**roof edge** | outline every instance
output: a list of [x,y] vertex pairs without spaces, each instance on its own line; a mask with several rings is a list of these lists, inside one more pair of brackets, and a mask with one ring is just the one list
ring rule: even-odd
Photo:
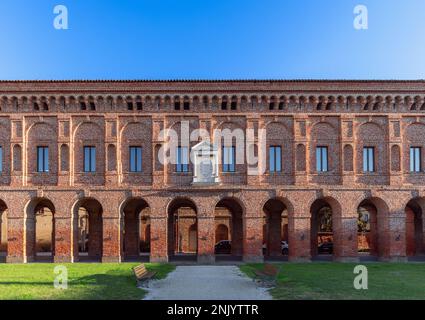
[[114,79],[62,79],[64,80],[56,79],[49,80],[45,79],[38,80],[0,80],[0,83],[180,83],[178,82],[187,83],[425,83],[425,79],[382,79],[383,80],[377,79]]

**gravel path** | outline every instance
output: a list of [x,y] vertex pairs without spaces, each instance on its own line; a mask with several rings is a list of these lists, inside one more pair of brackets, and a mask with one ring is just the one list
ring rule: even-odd
[[150,281],[149,288],[143,288],[149,291],[144,300],[268,300],[272,298],[265,288],[260,288],[249,278],[240,271],[238,267],[234,266],[178,266],[175,270],[168,275],[166,279]]

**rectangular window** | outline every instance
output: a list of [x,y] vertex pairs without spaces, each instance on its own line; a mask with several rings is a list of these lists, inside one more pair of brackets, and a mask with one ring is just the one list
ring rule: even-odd
[[366,172],[374,172],[375,170],[375,153],[374,155],[375,148],[373,147],[364,147],[363,150],[363,171]]
[[320,146],[316,148],[316,162],[317,172],[327,172],[328,170],[328,147],[327,147]]
[[188,147],[184,147],[181,146],[177,147],[177,152],[176,157],[177,155],[176,164],[176,172],[188,172],[189,170],[189,149]]
[[411,147],[410,150],[410,172],[421,172],[421,148],[419,147]]
[[84,172],[95,172],[96,170],[96,148],[92,146],[85,146],[84,149]]
[[40,172],[48,172],[49,170],[49,156],[48,147],[43,146],[39,146],[38,148],[37,146],[37,171]]
[[142,170],[142,147],[131,146],[130,149],[130,172],[141,172]]
[[222,172],[235,172],[236,162],[235,146],[231,146],[229,147],[223,147],[222,158]]
[[272,172],[280,172],[282,171],[281,162],[281,147],[279,146],[270,146],[269,151],[269,171]]

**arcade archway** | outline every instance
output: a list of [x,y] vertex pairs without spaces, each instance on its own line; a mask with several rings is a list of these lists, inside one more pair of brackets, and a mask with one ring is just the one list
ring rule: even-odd
[[84,198],[78,202],[78,203],[75,207],[74,233],[75,245],[78,247],[74,249],[78,254],[78,260],[93,260],[98,261],[101,259],[103,250],[103,218],[102,220],[103,209],[99,201],[93,198]]
[[215,250],[216,258],[222,256],[230,256],[233,258],[240,259],[243,254],[243,208],[237,200],[232,198],[225,198],[218,202],[215,208],[215,233],[216,237],[215,242]]
[[28,203],[27,210],[27,217],[26,221],[27,233],[27,254],[29,261],[33,260],[40,261],[49,261],[53,260],[55,249],[55,236],[54,238],[55,230],[55,222],[54,220],[55,208],[53,204],[49,199],[43,198],[35,198]]
[[263,255],[267,257],[278,257],[287,256],[289,251],[288,238],[288,211],[284,203],[277,199],[270,199],[265,204],[263,208],[264,217],[263,218]]
[[123,251],[125,259],[130,259],[139,258],[140,256],[144,256],[148,257],[150,253],[150,209],[148,203],[144,200],[140,198],[130,198],[125,204],[123,210]]
[[184,198],[176,198],[168,205],[168,249],[169,257],[175,258],[185,256],[196,256],[197,252],[197,210],[195,205],[191,200]]
[[405,209],[406,213],[406,253],[408,257],[425,256],[424,220],[425,198],[416,198],[409,201]]
[[332,255],[334,254],[334,225],[335,213],[331,203],[326,199],[318,199],[311,205],[311,255],[313,259],[319,256]]
[[384,240],[380,236],[380,232],[383,226],[382,222],[382,217],[386,214],[388,214],[388,208],[383,200],[378,198],[370,198],[362,201],[358,207],[358,219],[357,223],[358,227],[358,238],[357,245],[360,258],[364,257],[375,258],[383,256],[383,247],[380,243]]

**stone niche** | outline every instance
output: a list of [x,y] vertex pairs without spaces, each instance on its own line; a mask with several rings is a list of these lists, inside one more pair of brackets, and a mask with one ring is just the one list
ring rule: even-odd
[[194,146],[191,153],[193,163],[194,167],[193,184],[216,184],[220,182],[219,177],[219,171],[218,152],[216,147],[207,141],[202,141]]

